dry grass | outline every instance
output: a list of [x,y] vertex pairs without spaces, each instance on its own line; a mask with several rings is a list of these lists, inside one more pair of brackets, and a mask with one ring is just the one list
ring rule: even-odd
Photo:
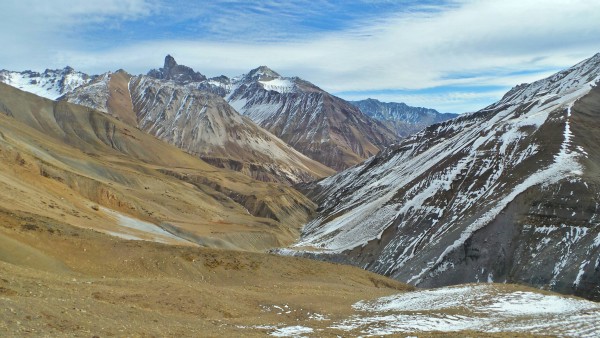
[[[0,251],[0,318],[0,332],[16,335],[26,334],[58,336],[65,335],[86,336],[201,336],[264,335],[264,330],[239,328],[258,325],[289,324],[307,321],[312,313],[323,314],[334,320],[352,314],[351,304],[361,299],[369,299],[412,289],[406,285],[351,267],[267,254],[165,245],[149,242],[120,240],[94,231],[29,219],[28,215],[0,212],[0,247],[18,246],[23,255],[9,258]],[[280,315],[273,311],[272,305],[288,306],[293,312]],[[20,227],[26,222],[37,227],[31,230]]]

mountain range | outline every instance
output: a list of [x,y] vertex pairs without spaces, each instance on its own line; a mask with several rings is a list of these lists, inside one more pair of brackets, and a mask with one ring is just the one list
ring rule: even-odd
[[247,117],[308,157],[336,170],[344,169],[356,164],[375,154],[381,149],[397,140],[393,132],[376,120],[370,118],[349,103],[326,92],[309,82],[296,77],[284,77],[264,65],[232,79],[225,76],[207,79],[189,67],[178,65],[174,58],[167,54],[163,68],[152,70],[147,75],[160,79],[171,79],[178,84],[213,93],[223,97],[235,110]]
[[[178,64],[172,56],[167,55],[162,68],[150,70],[147,75],[134,76],[123,70],[90,76],[67,67],[62,70],[47,70],[43,73],[0,71],[0,81],[47,98],[63,100],[100,110],[172,144],[218,167],[239,171],[259,180],[282,182],[290,184],[309,181],[327,176],[356,164],[375,154],[385,146],[397,141],[399,137],[437,121],[425,112],[412,116],[395,114],[383,119],[377,114],[374,119],[349,103],[326,92],[311,83],[296,77],[292,78],[283,77],[265,66],[259,67],[239,77],[230,78],[223,76],[210,79],[189,67]],[[404,123],[392,120],[411,118]],[[404,130],[397,135],[390,129]]]
[[383,123],[390,129],[396,132],[398,137],[403,138],[407,137],[420,131],[430,125],[438,123],[458,117],[458,114],[446,113],[440,113],[433,109],[421,107],[412,107],[404,103],[388,102],[384,102],[374,99],[366,99],[358,101],[348,101],[352,104],[357,107],[365,114]]
[[284,182],[289,184],[312,180],[332,174],[333,170],[306,157],[248,119],[239,114],[219,96],[210,93],[197,90],[170,80],[162,80],[149,76],[132,76],[123,71],[107,73],[93,81],[66,94],[61,99],[101,110],[124,121],[216,166],[242,172],[253,178],[265,181]]

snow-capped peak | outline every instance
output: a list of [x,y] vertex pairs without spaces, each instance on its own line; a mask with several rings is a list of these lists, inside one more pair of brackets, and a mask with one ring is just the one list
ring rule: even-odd
[[55,100],[61,96],[72,91],[76,88],[93,80],[95,76],[90,76],[84,73],[76,71],[72,68],[68,66],[62,69],[54,69],[56,70],[47,69],[42,73],[28,70],[20,72],[4,70],[0,70],[0,81],[17,88],[43,97]]

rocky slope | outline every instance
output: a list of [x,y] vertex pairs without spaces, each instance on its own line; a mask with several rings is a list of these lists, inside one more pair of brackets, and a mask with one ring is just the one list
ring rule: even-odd
[[517,282],[600,300],[600,226],[598,197],[600,193],[600,151],[599,145],[600,132],[595,121],[600,117],[600,54],[543,80],[515,87],[498,102],[482,110],[431,127],[383,151],[363,164],[306,187],[305,191],[319,204],[319,216],[305,226],[301,240],[291,252],[349,263],[420,286],[427,287],[470,282]]
[[253,250],[262,250],[291,242],[297,238],[300,225],[313,216],[314,204],[296,191],[284,185],[257,181],[237,172],[216,168],[150,135],[98,111],[63,101],[50,101],[0,83],[0,191],[0,209],[27,214],[32,220],[43,220],[49,224],[58,223],[86,228],[129,239],[142,239],[184,245],[194,245]]
[[[309,82],[298,78],[283,77],[263,65],[246,74],[228,81],[212,79],[214,92],[227,92],[225,98],[234,108],[277,136],[293,147],[309,157],[337,170],[344,169],[356,164],[375,154],[386,145],[393,143],[398,138],[381,123],[365,115],[349,103],[326,92]],[[204,84],[200,87],[210,87]]]
[[374,99],[368,99],[357,101],[348,101],[352,104],[357,107],[365,114],[384,123],[389,128],[395,131],[400,138],[404,138],[415,133],[420,131],[430,125],[449,120],[458,116],[457,114],[445,113],[440,113],[434,109],[419,107],[415,107],[409,106],[404,103],[388,102],[384,102]]

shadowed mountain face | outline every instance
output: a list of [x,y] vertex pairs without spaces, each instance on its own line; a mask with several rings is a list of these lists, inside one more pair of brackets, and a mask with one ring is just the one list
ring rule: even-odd
[[80,87],[63,97],[65,100],[104,111],[171,144],[218,167],[239,171],[253,178],[264,181],[281,182],[289,184],[309,181],[333,174],[333,170],[301,154],[270,133],[258,126],[249,119],[240,115],[221,97],[175,81],[160,79],[150,76],[131,76],[123,71],[105,74],[88,84]]
[[498,102],[480,111],[432,126],[386,150],[361,165],[305,187],[305,192],[319,203],[319,216],[305,226],[302,238],[295,253],[349,263],[420,286],[428,287],[478,281],[518,282],[600,300],[600,226],[598,197],[600,193],[600,150],[598,146],[600,135],[596,122],[600,116],[600,90],[596,87],[600,78],[600,54],[541,81],[515,87]]
[[350,101],[351,104],[359,108],[365,114],[383,123],[390,129],[395,131],[398,137],[404,138],[416,133],[433,124],[449,120],[458,116],[457,114],[445,113],[443,114],[433,109],[409,106],[404,103],[388,102],[381,102],[375,99],[367,99],[359,101]]
[[259,182],[239,173],[216,168],[148,134],[98,111],[63,101],[50,101],[0,83],[0,190],[7,192],[0,195],[0,209],[11,210],[27,213],[34,219],[43,219],[95,230],[130,239],[141,239],[186,245],[196,245],[249,250],[259,250],[291,243],[298,236],[299,227],[311,217],[315,205],[298,192],[281,184]]

